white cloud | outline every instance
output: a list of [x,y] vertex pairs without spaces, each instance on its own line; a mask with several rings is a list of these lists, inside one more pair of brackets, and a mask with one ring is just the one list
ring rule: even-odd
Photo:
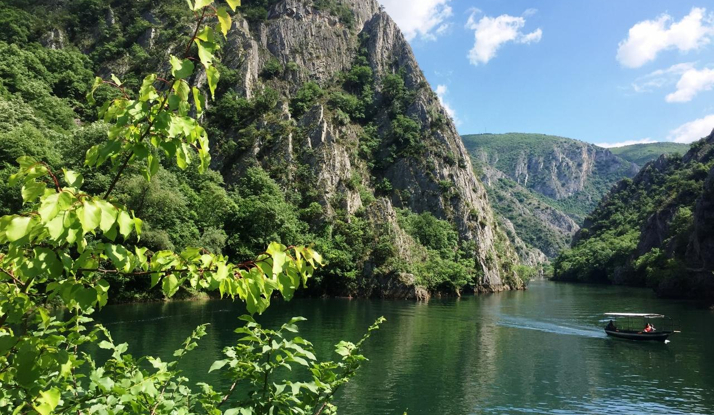
[[672,103],[678,103],[691,101],[699,92],[711,90],[714,86],[714,69],[706,69],[698,70],[692,68],[683,73],[677,84],[677,89],[675,92],[671,93],[666,96],[666,101]]
[[[469,29],[474,30],[475,34],[475,43],[468,56],[472,65],[485,64],[495,56],[498,49],[505,43],[512,42],[523,44],[536,43],[540,41],[542,36],[542,31],[540,28],[528,34],[524,34],[521,30],[525,25],[526,21],[523,17],[517,17],[504,14],[495,18],[486,16],[482,17],[477,23],[476,16],[481,12],[474,8],[465,26]],[[528,13],[533,14],[528,9],[524,14]]]
[[706,8],[692,8],[689,14],[678,22],[674,22],[672,17],[667,14],[663,14],[655,20],[647,20],[637,23],[629,29],[628,38],[620,42],[618,46],[617,59],[621,65],[632,68],[637,68],[655,59],[659,52],[670,49],[677,49],[682,52],[686,52],[698,49],[708,44],[714,36],[714,17],[711,13],[706,15]]
[[446,95],[448,92],[448,86],[441,84],[437,86],[435,91],[440,102],[449,116],[452,118],[455,124],[459,125],[460,121],[456,115],[455,111],[445,100]]
[[427,40],[434,40],[437,36],[446,32],[449,26],[447,19],[452,16],[454,10],[447,4],[452,0],[410,0],[407,5],[403,0],[379,0],[387,12],[397,23],[404,34],[407,40],[412,40],[418,36],[422,39]]
[[702,118],[686,123],[670,131],[668,138],[671,141],[682,143],[691,143],[709,135],[714,127],[714,113],[703,118]]
[[605,148],[613,148],[626,146],[638,144],[644,144],[655,143],[656,141],[649,138],[646,138],[638,140],[630,140],[621,142],[613,143],[598,143],[594,145]]
[[674,65],[666,69],[657,70],[633,80],[632,86],[633,90],[638,93],[651,92],[665,86],[675,85],[678,78],[686,72],[694,68],[694,63],[682,63]]

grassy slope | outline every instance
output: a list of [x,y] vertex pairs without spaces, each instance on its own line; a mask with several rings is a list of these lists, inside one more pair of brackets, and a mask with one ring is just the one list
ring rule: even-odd
[[682,154],[686,153],[690,149],[690,144],[685,144],[666,142],[660,142],[658,143],[638,144],[619,147],[609,149],[612,153],[617,155],[624,159],[634,163],[639,166],[643,166],[648,162],[656,159],[663,154],[673,154],[677,153]]

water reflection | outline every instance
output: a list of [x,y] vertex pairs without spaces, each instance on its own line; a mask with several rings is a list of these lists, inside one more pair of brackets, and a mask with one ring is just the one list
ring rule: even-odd
[[[568,414],[607,413],[714,414],[714,363],[711,358],[713,312],[684,303],[657,300],[646,290],[545,283],[532,284],[530,291],[432,301],[427,304],[402,301],[315,299],[276,304],[259,320],[268,326],[276,326],[296,315],[308,317],[301,334],[313,342],[320,358],[330,358],[334,344],[343,338],[356,341],[376,318],[383,314],[389,321],[368,342],[364,352],[371,360],[336,399],[342,414],[402,414],[407,408],[410,414]],[[244,312],[241,305],[226,301],[148,304],[107,307],[100,316],[118,341],[129,341],[131,353],[168,357],[198,323],[211,323],[207,336],[183,368],[197,381],[217,381],[206,373],[212,361],[219,358],[222,347],[236,340],[237,317]],[[683,333],[672,337],[672,344],[636,343],[607,338],[601,330],[603,311],[655,311],[676,317]]]

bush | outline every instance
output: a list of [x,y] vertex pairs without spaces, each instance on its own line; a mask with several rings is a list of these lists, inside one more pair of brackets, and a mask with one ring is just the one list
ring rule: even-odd
[[311,81],[302,85],[302,87],[296,92],[295,96],[291,101],[291,111],[294,117],[299,117],[309,110],[316,102],[320,98],[324,95],[322,88],[316,83]]
[[282,73],[284,69],[282,64],[276,58],[272,58],[267,61],[261,72],[261,76],[265,79],[272,79],[278,76]]

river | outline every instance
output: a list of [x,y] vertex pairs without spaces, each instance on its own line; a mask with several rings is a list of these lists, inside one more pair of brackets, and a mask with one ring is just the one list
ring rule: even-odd
[[[363,352],[371,359],[339,394],[335,402],[343,415],[411,414],[714,414],[714,311],[683,302],[656,299],[649,289],[583,285],[533,281],[527,291],[432,300],[427,303],[385,300],[297,299],[288,303],[276,302],[258,321],[267,326],[277,326],[293,316],[305,316],[309,321],[301,323],[301,335],[313,342],[320,358],[329,358],[333,344],[342,339],[357,341],[365,329],[378,317],[384,315],[388,321],[368,342]],[[217,381],[206,373],[211,362],[220,358],[220,349],[236,340],[234,332],[243,306],[223,300],[213,301],[155,303],[108,306],[97,316],[111,331],[117,342],[129,341],[129,352],[135,355],[149,354],[167,359],[197,324],[210,323],[208,334],[182,367],[195,381]],[[601,313],[609,311],[654,312],[673,316],[681,333],[673,335],[669,344],[629,342],[606,337],[601,327],[606,323]]]

